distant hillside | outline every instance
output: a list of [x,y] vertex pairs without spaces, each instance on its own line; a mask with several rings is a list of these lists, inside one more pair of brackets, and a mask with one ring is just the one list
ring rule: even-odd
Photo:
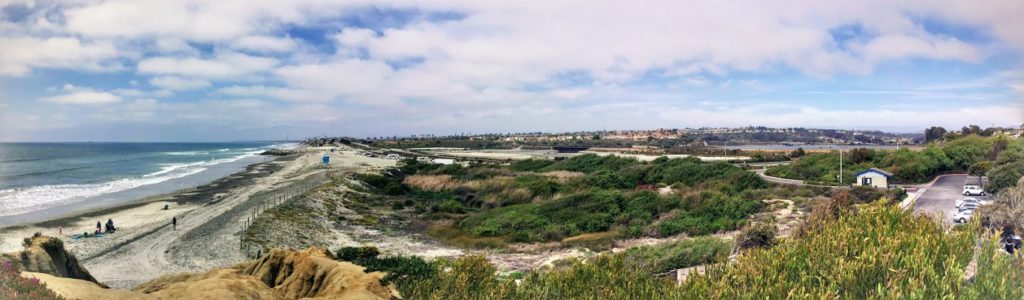
[[924,133],[890,133],[880,131],[798,128],[742,127],[740,128],[702,128],[633,130],[612,130],[553,133],[534,132],[526,133],[496,133],[447,135],[443,136],[431,135],[424,135],[380,137],[370,137],[363,139],[332,137],[321,137],[308,139],[307,143],[312,145],[335,144],[347,144],[354,140],[390,148],[449,147],[484,149],[522,147],[582,146],[591,147],[629,147],[641,145],[665,148],[698,147],[745,144],[776,144],[783,143],[806,144],[897,144],[915,144],[923,142],[925,138]]

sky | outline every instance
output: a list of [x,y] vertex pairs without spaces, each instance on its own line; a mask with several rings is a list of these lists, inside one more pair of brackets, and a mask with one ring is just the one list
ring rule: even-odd
[[755,126],[866,129],[917,133],[929,126],[1020,126],[1024,117],[1024,0],[964,1],[603,1],[599,0],[445,1],[178,0],[50,1],[0,0],[0,141],[223,141],[292,139],[313,136],[391,136],[395,135]]

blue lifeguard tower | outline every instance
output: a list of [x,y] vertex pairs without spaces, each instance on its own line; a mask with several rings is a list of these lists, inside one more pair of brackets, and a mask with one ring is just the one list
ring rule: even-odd
[[326,168],[328,168],[329,167],[330,157],[327,153],[325,153],[322,158],[322,163],[321,167]]

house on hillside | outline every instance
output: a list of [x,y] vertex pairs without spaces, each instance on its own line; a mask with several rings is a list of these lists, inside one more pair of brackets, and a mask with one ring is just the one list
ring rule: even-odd
[[889,186],[888,180],[893,176],[893,174],[884,170],[876,168],[871,168],[855,174],[856,179],[855,186],[866,186],[878,188],[888,188]]

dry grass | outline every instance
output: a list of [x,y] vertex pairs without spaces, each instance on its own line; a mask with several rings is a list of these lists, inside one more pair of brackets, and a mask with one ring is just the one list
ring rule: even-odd
[[581,172],[563,171],[551,171],[540,174],[543,175],[557,178],[560,180],[565,180],[572,179],[584,176],[585,174]]
[[461,183],[454,179],[449,175],[412,175],[406,177],[403,182],[404,184],[418,188],[422,190],[435,192],[452,189],[460,185]]
[[465,187],[475,190],[484,195],[503,191],[512,188],[514,177],[506,176],[499,176],[481,180],[476,180],[465,183]]

